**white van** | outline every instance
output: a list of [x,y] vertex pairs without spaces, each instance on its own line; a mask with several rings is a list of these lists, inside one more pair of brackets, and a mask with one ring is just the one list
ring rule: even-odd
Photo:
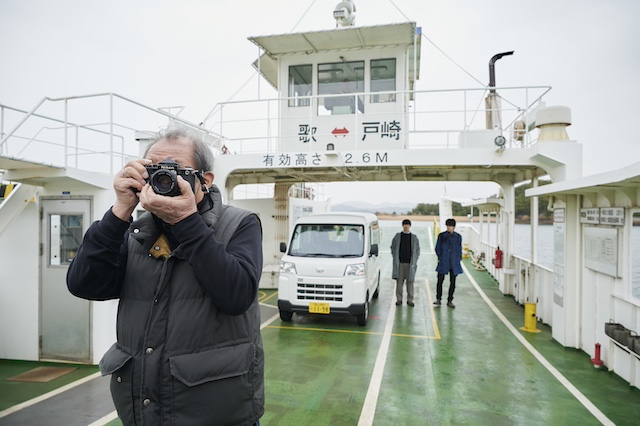
[[288,248],[285,242],[280,243],[280,251],[284,254],[281,261],[278,290],[278,307],[282,321],[291,321],[293,313],[318,314],[344,314],[356,316],[359,325],[363,326],[367,324],[370,301],[378,297],[380,278],[380,263],[378,253],[378,248],[380,241],[380,230],[377,217],[370,213],[333,212],[304,216],[297,220],[291,234]]

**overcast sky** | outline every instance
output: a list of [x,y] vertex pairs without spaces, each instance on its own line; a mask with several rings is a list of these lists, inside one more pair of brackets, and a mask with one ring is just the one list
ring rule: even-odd
[[[247,38],[253,36],[335,28],[332,12],[338,0],[265,0],[229,1],[207,0],[0,0],[0,103],[29,111],[43,97],[61,97],[110,91],[153,107],[186,106],[180,117],[199,123],[216,104],[230,99],[247,80],[251,81],[235,99],[252,97],[258,88],[252,65],[258,50]],[[554,89],[545,97],[548,105],[566,105],[572,109],[573,125],[568,128],[569,137],[582,143],[585,175],[608,171],[640,161],[640,137],[635,127],[640,115],[640,0],[547,0],[525,1],[495,0],[356,0],[356,26],[416,21],[430,41],[422,40],[422,63],[418,89],[478,88],[488,83],[488,60],[496,53],[514,50],[515,55],[501,59],[496,66],[497,86],[549,85]],[[404,183],[400,184],[327,184],[324,192],[338,202],[349,200],[407,202],[435,202],[442,194],[464,197],[492,195],[496,188],[487,184]]]

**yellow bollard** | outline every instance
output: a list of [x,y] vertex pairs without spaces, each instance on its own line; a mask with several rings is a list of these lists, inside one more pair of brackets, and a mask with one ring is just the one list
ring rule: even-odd
[[468,244],[463,244],[463,249],[462,258],[467,258],[471,257],[469,255]]
[[525,303],[525,323],[524,327],[519,328],[524,331],[534,333],[538,333],[542,331],[537,329],[536,310],[536,303]]

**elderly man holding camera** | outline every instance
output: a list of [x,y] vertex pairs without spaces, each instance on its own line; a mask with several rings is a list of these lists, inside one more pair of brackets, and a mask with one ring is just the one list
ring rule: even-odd
[[[94,222],[87,232],[67,275],[68,289],[76,296],[92,300],[119,299],[117,326],[117,341],[99,362],[102,373],[111,375],[111,394],[123,425],[257,425],[264,411],[264,361],[257,294],[263,259],[261,225],[256,215],[240,209],[222,204],[220,191],[213,183],[213,153],[202,140],[185,129],[175,128],[160,133],[148,146],[144,158],[128,162],[114,178],[115,203],[100,221]],[[131,219],[138,202],[147,211],[137,220]]]

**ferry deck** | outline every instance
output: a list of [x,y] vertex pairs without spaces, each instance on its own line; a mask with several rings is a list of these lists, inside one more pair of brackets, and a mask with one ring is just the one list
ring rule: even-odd
[[[475,270],[469,258],[463,260],[464,274],[458,277],[454,308],[434,308],[436,256],[433,251],[432,227],[414,223],[412,230],[420,239],[421,251],[415,288],[415,307],[395,305],[395,281],[391,279],[390,240],[400,227],[385,221],[381,246],[382,276],[379,298],[372,304],[368,325],[361,328],[352,317],[294,315],[292,323],[281,322],[276,307],[278,290],[261,290],[262,335],[265,349],[266,410],[260,425],[529,425],[602,424],[633,425],[640,416],[640,391],[604,367],[596,369],[584,351],[564,348],[552,339],[550,327],[538,323],[539,334],[523,331],[524,309],[510,296],[503,295],[491,275]],[[96,366],[0,360],[0,425],[58,425],[77,426],[120,425],[109,394],[108,378],[100,376]],[[47,382],[31,382],[11,379],[42,366],[76,368],[70,372]]]
[[[358,27],[348,20],[353,1],[338,4],[333,14],[344,28],[250,37],[260,52],[252,65],[277,93],[277,97],[220,103],[200,124],[112,93],[43,99],[29,112],[0,104],[1,239],[0,249],[0,359],[0,425],[119,425],[106,377],[101,377],[96,364],[114,340],[117,302],[88,302],[69,295],[64,277],[86,228],[112,205],[112,179],[128,158],[138,158],[153,131],[176,123],[200,132],[216,153],[215,180],[229,203],[261,214],[265,261],[260,292],[265,357],[266,408],[261,425],[491,425],[638,424],[640,413],[640,350],[605,333],[608,325],[619,325],[640,344],[640,278],[633,275],[640,249],[630,236],[634,222],[640,221],[640,163],[604,175],[582,176],[582,148],[564,129],[572,123],[569,107],[545,105],[543,98],[550,86],[499,87],[491,74],[489,86],[472,89],[421,90],[416,84],[420,75],[422,31],[416,22]],[[401,230],[400,222],[382,222],[380,294],[371,304],[367,326],[359,326],[352,317],[294,315],[292,322],[282,322],[278,310],[279,242],[285,240],[294,220],[303,213],[328,211],[330,204],[309,194],[295,198],[291,192],[319,182],[496,182],[499,195],[469,203],[500,223],[498,246],[504,253],[503,269],[490,262],[497,248],[481,238],[466,240],[477,253],[483,254],[486,272],[476,270],[469,257],[464,260],[464,274],[458,277],[454,308],[433,306],[436,257],[433,251],[434,230],[427,222],[412,226],[421,243],[414,307],[395,304],[389,247],[392,235]],[[554,251],[554,270],[541,268],[514,255],[514,187],[529,180],[533,230],[537,225],[538,202],[548,201],[554,213],[554,246],[531,249]],[[274,192],[267,197],[236,199],[235,187],[270,184]],[[522,306],[538,302],[538,312],[532,315]],[[550,177],[551,184],[538,187],[538,178]],[[490,69],[496,60],[514,52],[503,52],[491,58]],[[441,221],[452,211],[440,208]],[[524,327],[527,317],[537,328]]]

